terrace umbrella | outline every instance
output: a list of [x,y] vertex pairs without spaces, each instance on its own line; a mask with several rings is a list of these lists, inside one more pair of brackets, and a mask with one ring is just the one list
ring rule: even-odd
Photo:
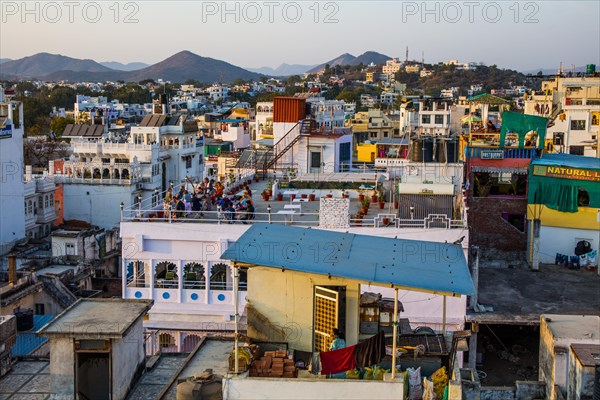
[[470,122],[471,124],[476,123],[481,123],[482,121],[483,120],[479,117],[475,115],[467,115],[462,118],[461,119],[461,123],[466,124],[467,124]]

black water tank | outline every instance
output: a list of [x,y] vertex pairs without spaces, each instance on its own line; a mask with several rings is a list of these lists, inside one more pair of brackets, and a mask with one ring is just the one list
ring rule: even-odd
[[447,162],[450,163],[456,163],[458,160],[458,150],[459,148],[457,139],[453,139],[449,141],[446,141],[446,150]]
[[27,331],[32,329],[34,325],[33,320],[33,309],[25,309],[25,310],[13,312],[16,318],[17,326],[17,331]]
[[412,141],[412,153],[411,160],[415,162],[422,162],[423,160],[423,143],[421,139],[417,139]]
[[436,148],[435,157],[435,161],[440,163],[444,163],[447,162],[446,147],[446,141],[444,140],[437,140],[436,143],[435,150]]
[[429,138],[423,140],[423,161],[426,162],[432,162],[433,160],[433,139]]

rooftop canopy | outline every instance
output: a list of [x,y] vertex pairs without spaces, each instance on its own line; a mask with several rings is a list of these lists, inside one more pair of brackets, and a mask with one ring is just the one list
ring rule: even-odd
[[502,124],[500,136],[500,146],[502,149],[505,145],[506,134],[515,132],[517,134],[519,149],[524,147],[526,135],[530,132],[536,132],[539,137],[538,148],[543,148],[545,144],[546,129],[548,120],[544,117],[513,112],[507,111],[502,113]]
[[480,94],[466,98],[470,103],[479,104],[488,104],[492,105],[509,104],[507,100],[501,98],[487,93]]
[[544,205],[552,209],[564,212],[577,212],[580,205],[582,191],[587,192],[588,206],[594,208],[600,208],[600,159],[592,157],[587,157],[568,154],[546,154],[541,158],[531,161],[529,178],[528,203],[533,204]]
[[410,290],[454,296],[474,294],[475,290],[461,245],[454,244],[387,238],[263,223],[255,223],[229,248],[222,254],[220,258],[254,266],[262,266],[330,276],[356,280],[364,283],[384,285]]

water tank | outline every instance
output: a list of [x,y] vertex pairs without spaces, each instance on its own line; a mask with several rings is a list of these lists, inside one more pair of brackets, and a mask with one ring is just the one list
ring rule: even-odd
[[429,138],[423,140],[423,161],[426,162],[432,162],[433,160],[433,139]]
[[596,70],[596,65],[594,64],[587,64],[586,69],[586,73],[589,74],[594,74]]
[[33,318],[33,309],[27,309],[20,311],[15,311],[14,314],[16,318],[17,326],[17,331],[27,331],[32,329],[34,325]]
[[456,163],[458,160],[458,152],[459,147],[457,139],[451,139],[453,140],[446,141],[446,152],[447,162],[450,163]]
[[417,162],[422,162],[423,160],[423,142],[419,139],[417,139],[412,141],[411,158],[412,161]]
[[446,141],[444,140],[437,140],[435,146],[435,161],[440,163],[444,163],[447,162],[446,147]]

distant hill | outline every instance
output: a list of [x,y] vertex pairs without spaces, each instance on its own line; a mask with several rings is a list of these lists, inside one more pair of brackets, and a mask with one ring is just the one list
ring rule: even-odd
[[258,73],[271,76],[282,76],[301,75],[311,69],[315,67],[315,65],[289,64],[283,63],[278,67],[274,69],[269,67],[253,68],[245,68],[252,72]]
[[60,55],[45,53],[39,53],[34,55],[15,60],[8,61],[1,64],[0,71],[0,75],[12,75],[24,78],[41,78],[54,72],[68,70],[78,72],[82,71],[97,72],[109,72],[113,70],[89,59],[82,60]]
[[7,76],[17,76],[23,78],[39,78],[49,81],[88,81],[97,82],[122,80],[132,82],[136,82],[146,79],[160,79],[173,82],[183,82],[189,80],[196,80],[207,83],[216,82],[231,82],[239,78],[247,80],[260,78],[259,74],[246,70],[223,61],[197,55],[188,51],[182,51],[158,63],[136,70],[126,71],[113,69],[90,60],[80,60],[67,57],[41,53],[37,55],[3,63],[0,68],[0,75]]
[[111,69],[123,71],[132,71],[142,69],[147,67],[151,65],[141,62],[134,62],[126,64],[124,64],[119,62],[111,61],[109,62],[100,62],[100,64]]
[[[541,70],[543,75],[552,75],[557,74],[557,73],[559,69],[560,68],[557,67],[553,68],[541,68],[522,71],[523,74],[530,74],[535,75]],[[580,67],[575,67],[575,72],[585,72],[586,70],[586,66],[578,66]],[[565,66],[564,71],[566,73],[571,72],[571,68]]]
[[387,60],[391,59],[391,57],[372,51],[368,51],[357,57],[349,53],[345,53],[341,55],[336,58],[324,63],[317,66],[306,72],[312,73],[316,73],[324,69],[328,63],[330,67],[338,65],[358,65],[362,63],[365,65],[372,63],[377,64],[384,64]]
[[0,58],[0,64],[10,61],[12,60],[9,58]]
[[361,64],[368,65],[372,63],[379,65],[384,64],[392,58],[388,56],[380,53],[368,51],[357,57],[349,65],[357,65]]

